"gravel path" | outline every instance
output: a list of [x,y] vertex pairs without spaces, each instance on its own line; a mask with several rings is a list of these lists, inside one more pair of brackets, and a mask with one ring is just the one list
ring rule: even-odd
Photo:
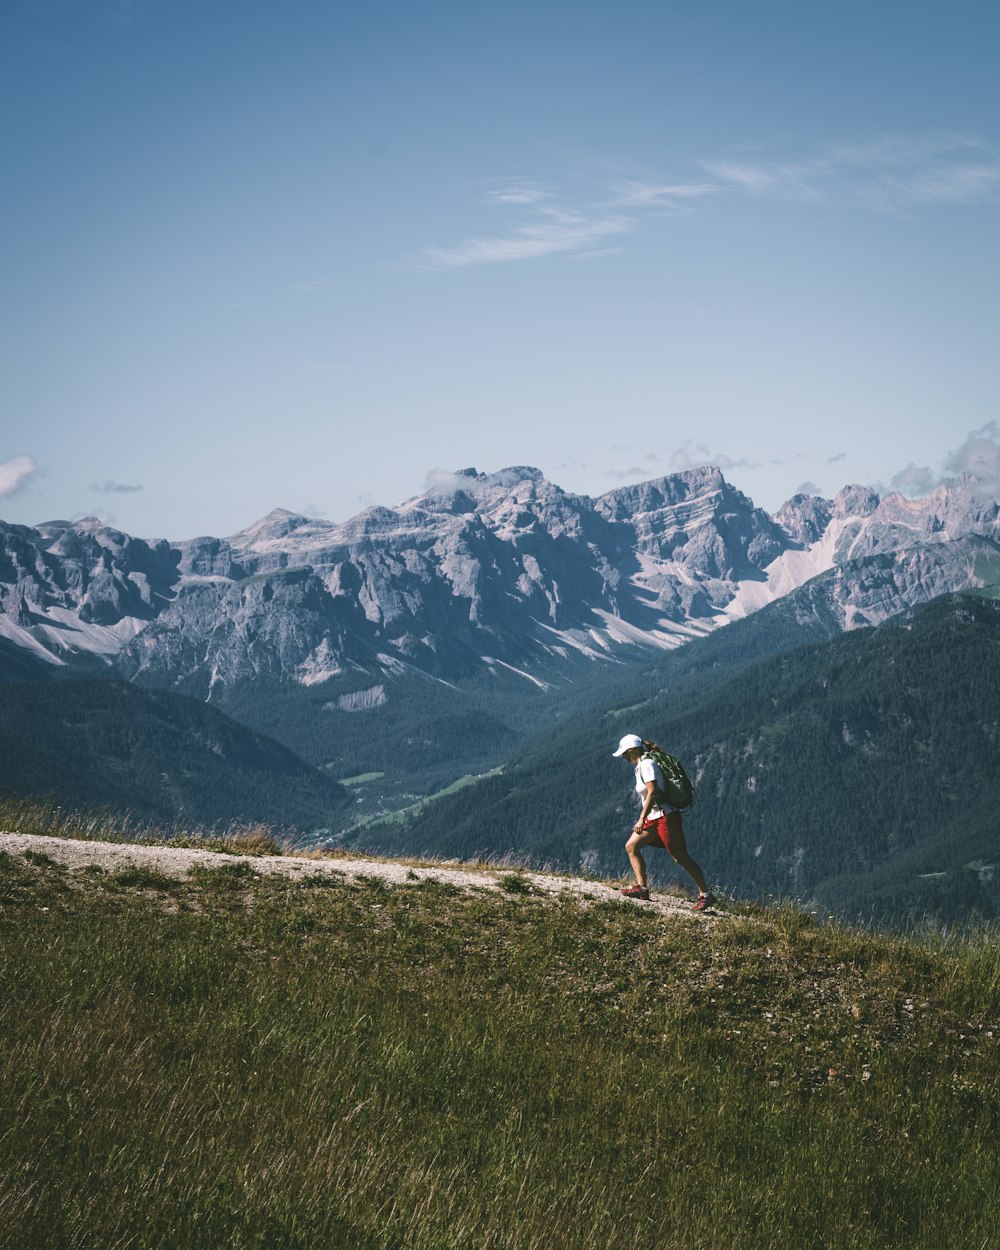
[[[445,865],[411,864],[388,860],[359,858],[313,858],[290,856],[249,856],[141,843],[115,843],[0,832],[0,850],[11,854],[40,853],[74,870],[96,864],[111,872],[128,865],[142,865],[171,876],[185,877],[194,865],[219,866],[241,862],[249,863],[257,872],[278,874],[293,878],[325,873],[350,877],[376,877],[393,884],[412,883],[414,879],[447,882],[466,888],[502,890],[504,879],[512,876],[514,871],[500,868],[471,871]],[[557,895],[567,892],[592,900],[619,901],[621,905],[650,908],[665,914],[682,914],[694,920],[711,918],[691,911],[690,902],[665,894],[655,894],[648,903],[623,898],[613,886],[574,877],[518,871],[516,875],[530,883],[539,892]]]

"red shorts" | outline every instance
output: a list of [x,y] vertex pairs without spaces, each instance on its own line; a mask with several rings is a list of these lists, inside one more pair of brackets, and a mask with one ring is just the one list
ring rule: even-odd
[[664,848],[673,856],[686,855],[686,845],[681,812],[674,810],[652,820],[647,820],[642,829],[644,835],[655,832]]

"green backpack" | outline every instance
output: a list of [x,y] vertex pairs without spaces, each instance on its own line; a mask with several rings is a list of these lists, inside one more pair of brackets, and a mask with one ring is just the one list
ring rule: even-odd
[[666,753],[657,744],[643,739],[644,756],[652,759],[659,768],[664,780],[664,790],[656,793],[662,804],[678,810],[689,808],[694,801],[694,787],[680,762],[674,757]]

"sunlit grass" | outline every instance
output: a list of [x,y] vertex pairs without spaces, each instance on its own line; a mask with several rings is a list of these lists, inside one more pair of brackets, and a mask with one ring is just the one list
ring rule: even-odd
[[[173,827],[139,821],[120,813],[69,808],[32,799],[0,796],[0,831],[77,840],[201,850],[252,856],[279,856],[318,860],[359,860],[427,868],[454,867],[464,872],[491,874],[505,870],[524,871],[528,867],[526,857],[513,852],[499,852],[467,860],[437,856],[389,856],[341,846],[301,846],[280,836],[280,832],[264,824],[232,822],[226,825],[211,827],[177,825]],[[562,878],[550,868],[532,863],[532,872]],[[669,886],[661,893],[674,893]]]
[[793,909],[743,908],[714,926],[609,903],[586,906],[526,895],[515,872],[500,894],[467,893],[438,883],[316,877],[303,884],[261,876],[242,860],[168,883],[157,874],[72,872],[35,857],[0,856],[0,1018],[4,1036],[0,1120],[0,1246],[289,1247],[623,1250],[627,1247],[986,1248],[996,1226],[998,943],[989,933],[967,941],[890,939],[821,924]]
[[34,835],[119,843],[150,843],[244,855],[283,855],[293,849],[290,843],[270,826],[257,822],[232,822],[211,827],[186,825],[179,822],[172,828],[139,820],[132,816],[111,811],[65,808],[55,803],[20,797],[0,796],[0,830]]

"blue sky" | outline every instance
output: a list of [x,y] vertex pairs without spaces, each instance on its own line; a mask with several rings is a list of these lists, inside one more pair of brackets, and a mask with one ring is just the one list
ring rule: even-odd
[[6,160],[0,238],[0,517],[22,523],[100,513],[134,534],[175,538],[234,532],[277,505],[336,519],[419,492],[430,470],[534,463],[565,488],[590,493],[709,461],[769,510],[807,482],[828,495],[850,480],[923,489],[971,457],[998,467],[1000,135],[996,67],[1000,8],[988,3],[662,3],[348,4],[300,0],[4,0],[0,5],[0,131]]

